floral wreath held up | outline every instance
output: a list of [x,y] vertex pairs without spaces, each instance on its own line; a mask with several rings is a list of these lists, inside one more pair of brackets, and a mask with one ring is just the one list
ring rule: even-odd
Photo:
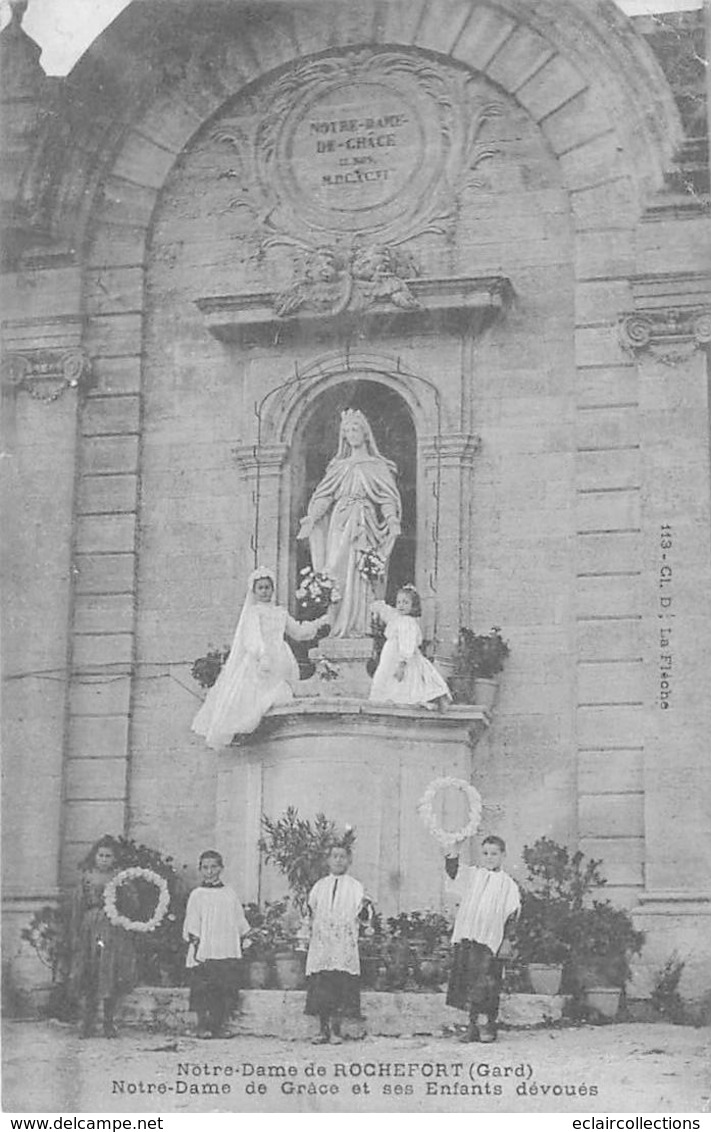
[[[104,893],[104,910],[111,923],[130,931],[145,933],[153,931],[159,926],[168,910],[170,902],[170,894],[167,882],[162,876],[150,869],[135,866],[121,870],[106,885]],[[134,921],[119,913],[116,902],[118,890],[124,883],[139,878],[154,885],[158,890],[158,901],[151,917],[145,921]]]
[[[451,850],[457,843],[475,835],[481,822],[482,802],[480,794],[471,784],[462,779],[451,777],[442,777],[434,780],[429,784],[418,804],[418,811],[427,829],[445,850]],[[466,795],[469,806],[469,822],[459,830],[449,832],[439,826],[435,817],[433,806],[434,799],[438,792],[446,788],[456,788]]]

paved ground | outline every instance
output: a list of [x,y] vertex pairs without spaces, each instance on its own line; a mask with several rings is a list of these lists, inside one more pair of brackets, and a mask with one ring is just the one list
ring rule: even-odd
[[60,1023],[7,1022],[4,1028],[3,1110],[7,1112],[39,1111],[67,1113],[257,1111],[416,1111],[531,1112],[535,1111],[696,1113],[711,1111],[711,1030],[666,1025],[636,1024],[502,1033],[494,1046],[462,1046],[450,1038],[375,1038],[325,1048],[270,1038],[247,1038],[201,1042],[191,1038],[172,1039],[139,1031],[124,1031],[117,1041],[77,1039],[74,1028]]

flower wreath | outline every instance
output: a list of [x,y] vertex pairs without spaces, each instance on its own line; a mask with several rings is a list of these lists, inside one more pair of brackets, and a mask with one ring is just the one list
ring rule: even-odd
[[[437,841],[448,851],[457,843],[476,834],[481,819],[482,801],[480,794],[471,784],[462,779],[451,777],[442,777],[434,780],[429,784],[417,807],[425,826]],[[467,825],[456,831],[448,832],[438,825],[434,815],[433,802],[437,793],[448,786],[459,790],[466,795],[469,805],[469,820]]]
[[[107,884],[104,891],[104,910],[109,920],[115,925],[131,931],[146,933],[153,931],[159,926],[169,908],[170,894],[167,882],[162,876],[150,869],[136,866],[124,869],[117,873]],[[118,888],[124,883],[135,878],[141,878],[155,886],[159,893],[158,901],[151,917],[145,921],[133,921],[118,912],[116,901]]]

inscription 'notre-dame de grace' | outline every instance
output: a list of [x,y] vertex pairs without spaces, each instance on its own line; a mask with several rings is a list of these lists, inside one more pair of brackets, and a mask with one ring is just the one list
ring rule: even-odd
[[442,235],[454,219],[460,195],[479,182],[478,166],[493,155],[482,134],[488,122],[502,113],[500,98],[481,78],[456,67],[439,65],[415,52],[390,49],[376,52],[357,50],[302,62],[234,102],[213,128],[205,144],[218,143],[237,163],[217,174],[231,191],[239,183],[239,194],[227,200],[225,208],[251,212],[250,236],[262,241],[264,249],[285,246],[322,247],[342,240],[367,239],[366,233],[378,231],[380,243],[401,245],[423,233]]
[[329,94],[315,102],[307,119],[302,119],[295,129],[290,154],[302,191],[315,193],[322,202],[335,208],[361,211],[378,205],[400,192],[415,173],[422,158],[422,138],[416,116],[405,100],[393,91],[377,84],[354,84],[348,89],[347,99]]

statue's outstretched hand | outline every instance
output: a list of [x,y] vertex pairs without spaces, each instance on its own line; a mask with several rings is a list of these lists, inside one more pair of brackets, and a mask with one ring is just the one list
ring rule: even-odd
[[302,519],[297,536],[297,540],[305,539],[309,537],[313,529],[314,523],[313,519],[307,515]]

